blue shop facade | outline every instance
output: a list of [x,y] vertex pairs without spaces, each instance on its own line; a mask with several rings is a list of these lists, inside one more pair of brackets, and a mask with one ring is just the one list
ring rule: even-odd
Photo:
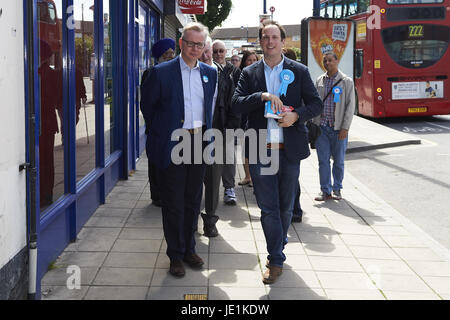
[[34,196],[27,197],[27,212],[35,211],[38,255],[36,291],[39,299],[40,281],[51,264],[71,242],[75,241],[78,233],[98,207],[104,203],[107,196],[119,180],[125,180],[136,168],[136,164],[145,149],[145,130],[144,121],[139,109],[139,89],[142,72],[155,63],[150,50],[152,44],[161,38],[168,37],[176,40],[180,36],[179,29],[189,22],[195,21],[195,17],[181,14],[176,0],[24,0],[24,39],[25,55],[25,105],[35,116],[34,127],[29,120],[26,125],[27,147],[27,161],[34,160],[37,174],[35,179],[27,178],[27,192],[34,192]]

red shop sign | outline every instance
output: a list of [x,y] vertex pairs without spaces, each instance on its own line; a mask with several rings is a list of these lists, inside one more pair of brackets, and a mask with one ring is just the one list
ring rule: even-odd
[[204,14],[206,10],[205,5],[205,0],[178,0],[178,2],[180,9],[183,14],[200,14],[200,15]]

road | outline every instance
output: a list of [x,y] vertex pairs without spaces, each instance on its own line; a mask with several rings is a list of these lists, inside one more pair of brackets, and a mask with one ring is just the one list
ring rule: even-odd
[[346,170],[356,177],[364,177],[364,183],[375,193],[446,248],[450,250],[450,116],[433,116],[435,117],[402,118],[377,120],[378,123],[387,127],[410,134],[422,140],[422,145],[417,145],[377,150],[347,155]]

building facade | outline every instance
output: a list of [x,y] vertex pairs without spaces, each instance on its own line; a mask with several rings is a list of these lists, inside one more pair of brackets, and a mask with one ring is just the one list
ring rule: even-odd
[[0,112],[0,251],[0,299],[22,299],[27,297],[28,279],[34,280],[33,273],[28,271],[34,260],[30,252],[30,244],[37,243],[36,298],[40,299],[40,280],[57,257],[70,243],[75,241],[80,230],[99,206],[104,203],[109,193],[119,180],[125,180],[134,171],[145,146],[144,120],[139,110],[139,89],[142,73],[155,62],[151,55],[151,45],[162,37],[179,38],[179,28],[194,20],[194,16],[181,14],[176,0],[4,0],[0,7],[0,35],[7,45],[0,46],[0,93],[2,97]]
[[[231,57],[231,55],[236,54],[243,45],[247,44],[258,47],[259,43],[259,27],[252,27],[244,26],[239,28],[215,28],[211,35],[214,40],[221,40],[225,42],[227,49],[227,57]],[[300,36],[301,32],[301,25],[284,25],[286,32],[285,48],[296,48],[300,49],[301,44],[301,40]]]

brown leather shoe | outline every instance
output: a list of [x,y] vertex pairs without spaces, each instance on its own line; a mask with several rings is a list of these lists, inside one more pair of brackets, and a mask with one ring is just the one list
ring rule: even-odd
[[269,266],[269,267],[266,271],[263,276],[263,283],[266,284],[272,284],[276,282],[278,278],[282,273],[282,267],[273,266]]
[[204,264],[204,262],[201,257],[200,257],[196,254],[192,254],[184,257],[183,261],[187,263],[191,268],[200,269]]
[[184,266],[181,260],[172,260],[170,263],[169,273],[176,277],[180,278],[185,276],[185,271]]

